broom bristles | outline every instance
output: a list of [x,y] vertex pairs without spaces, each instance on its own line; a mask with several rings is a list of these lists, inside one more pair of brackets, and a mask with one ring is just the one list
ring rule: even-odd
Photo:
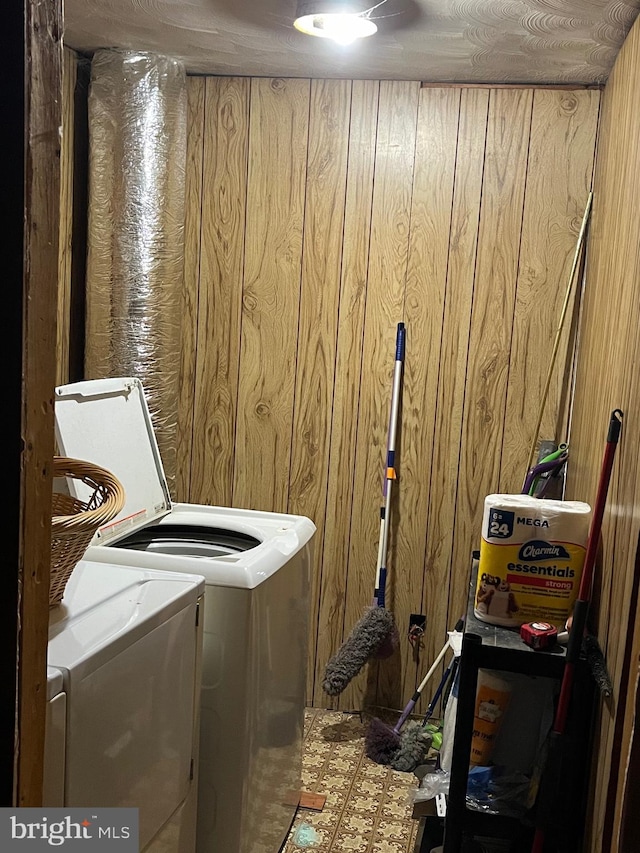
[[370,658],[374,655],[381,645],[393,632],[395,625],[393,615],[383,607],[371,607],[356,624],[347,639],[338,651],[327,663],[322,688],[328,695],[333,696],[340,694],[348,684],[361,670]]
[[379,764],[389,766],[396,770],[404,772],[411,772],[425,760],[432,743],[432,734],[417,722],[409,722],[401,733],[376,717],[371,721],[365,736],[365,752],[368,758]]
[[373,718],[370,723],[365,736],[365,753],[371,760],[379,764],[386,765],[390,765],[400,747],[401,739],[400,734],[394,731],[392,727],[386,724],[378,718]]
[[582,641],[583,649],[593,677],[600,692],[603,696],[608,697],[612,695],[613,691],[613,686],[611,678],[608,671],[605,658],[596,636],[589,634],[585,634]]

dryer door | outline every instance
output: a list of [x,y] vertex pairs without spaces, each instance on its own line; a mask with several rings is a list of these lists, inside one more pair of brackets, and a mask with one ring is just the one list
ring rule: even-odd
[[65,756],[66,706],[66,694],[64,690],[63,674],[55,668],[47,666],[47,700],[45,730],[44,772],[43,785],[43,806],[48,807],[64,807]]

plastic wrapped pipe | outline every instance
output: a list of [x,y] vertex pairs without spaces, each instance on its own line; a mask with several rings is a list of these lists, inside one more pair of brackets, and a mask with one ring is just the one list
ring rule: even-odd
[[181,290],[183,276],[187,105],[186,74],[183,65],[172,58],[134,51],[97,50],[92,60],[89,100],[89,190],[85,361],[85,379],[119,376],[136,376],[144,386],[169,487],[172,493],[175,479],[180,342]]

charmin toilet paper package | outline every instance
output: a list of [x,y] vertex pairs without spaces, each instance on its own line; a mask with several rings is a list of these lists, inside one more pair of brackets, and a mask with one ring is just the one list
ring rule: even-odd
[[585,502],[538,499],[527,495],[493,494],[485,498],[474,612],[478,620],[513,628],[530,621],[547,621],[561,629],[571,613],[579,588],[591,517],[591,507]]

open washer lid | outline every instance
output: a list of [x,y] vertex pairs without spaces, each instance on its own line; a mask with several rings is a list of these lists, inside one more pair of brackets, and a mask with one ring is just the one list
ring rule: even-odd
[[[86,461],[107,469],[119,479],[125,491],[125,506],[117,517],[98,531],[93,539],[92,544],[103,544],[129,530],[136,530],[166,515],[171,509],[171,499],[142,383],[137,378],[125,377],[85,381],[57,387],[55,393],[55,426],[58,451],[61,455]],[[69,478],[69,487],[74,497],[85,500],[90,496],[87,486]]]

